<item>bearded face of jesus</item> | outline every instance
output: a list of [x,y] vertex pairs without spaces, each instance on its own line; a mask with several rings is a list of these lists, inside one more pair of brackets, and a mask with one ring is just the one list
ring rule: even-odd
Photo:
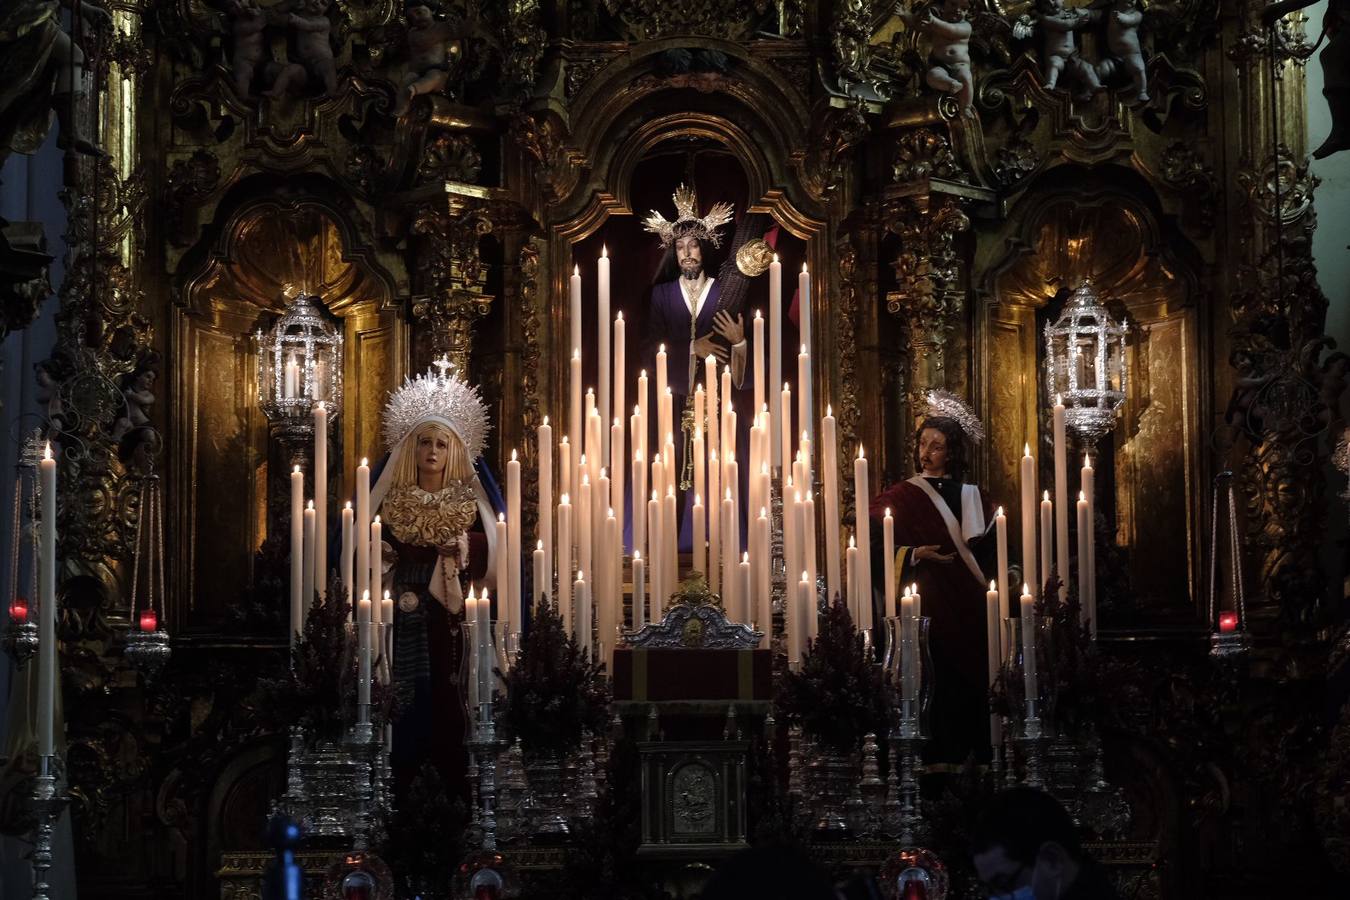
[[677,239],[674,246],[676,257],[682,277],[689,280],[696,280],[703,271],[703,263],[699,238],[690,235],[686,235]]

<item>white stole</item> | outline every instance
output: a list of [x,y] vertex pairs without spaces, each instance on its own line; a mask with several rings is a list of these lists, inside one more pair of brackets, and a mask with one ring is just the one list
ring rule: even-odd
[[915,475],[909,481],[925,492],[942,517],[957,552],[978,584],[985,584],[984,574],[969,547],[969,541],[987,531],[978,486],[963,483],[961,499],[962,519],[959,523],[944,499],[922,475]]

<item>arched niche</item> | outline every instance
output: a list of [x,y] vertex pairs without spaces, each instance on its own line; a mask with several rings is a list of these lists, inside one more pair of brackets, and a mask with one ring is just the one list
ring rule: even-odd
[[[331,496],[346,497],[353,487],[349,482],[358,455],[378,456],[381,399],[404,376],[407,336],[394,303],[393,281],[364,244],[347,212],[321,195],[278,196],[258,189],[228,209],[208,236],[172,313],[170,342],[174,408],[171,459],[175,528],[171,530],[178,597],[190,598],[178,612],[188,623],[205,625],[239,611],[241,588],[257,581],[253,561],[276,522],[281,480],[288,459],[268,436],[268,423],[257,402],[257,359],[254,332],[269,328],[284,308],[287,289],[316,293],[344,336],[344,406],[330,445]],[[242,537],[221,542],[220,534]]]
[[[1128,322],[1127,397],[1113,432],[1098,445],[1096,496],[1100,523],[1105,516],[1107,544],[1119,551],[1097,559],[1107,625],[1189,621],[1200,602],[1201,502],[1206,493],[1204,423],[1209,422],[1207,353],[1196,266],[1190,247],[1160,211],[1150,188],[1134,173],[1113,168],[1093,170],[1066,167],[1043,175],[1012,211],[1002,245],[1008,252],[987,272],[983,286],[988,300],[977,312],[975,367],[978,401],[990,435],[984,456],[986,482],[999,501],[1014,506],[1019,490],[1018,462],[1025,442],[1037,447],[1042,485],[1054,487],[1048,399],[1043,395],[1044,327],[1059,317],[1070,290],[1085,277],[1091,277],[1113,314]],[[1082,449],[1070,436],[1069,501],[1077,498]]]
[[[743,192],[736,198],[714,196],[699,185],[701,214],[717,199],[733,200],[738,216],[757,212],[779,227],[787,252],[783,268],[785,318],[802,262],[808,262],[813,273],[813,323],[825,322],[823,298],[830,295],[830,259],[825,237],[826,211],[803,186],[800,163],[810,122],[806,107],[766,62],[746,56],[743,49],[729,44],[730,72],[718,79],[719,90],[700,91],[659,74],[657,61],[661,53],[679,46],[679,42],[655,42],[623,66],[612,66],[576,96],[569,116],[573,139],[590,166],[588,174],[551,208],[548,225],[551,247],[547,278],[551,307],[552,403],[564,422],[570,333],[567,284],[575,265],[583,274],[583,335],[594,341],[595,263],[601,245],[615,227],[641,234],[641,220],[654,207],[670,219],[674,214],[670,194],[681,179],[662,179],[660,190],[650,190],[643,179],[656,160],[690,147],[706,158],[720,154],[743,181]],[[656,247],[657,238],[647,235],[638,277],[622,283],[616,274],[611,310],[647,304],[656,266],[649,257]],[[789,324],[784,336],[784,356],[791,360],[796,327]],[[817,356],[830,337],[819,324],[812,330]],[[767,292],[764,277],[756,279],[751,294]],[[823,409],[829,392],[816,390],[816,404]],[[752,299],[747,308],[767,306]],[[735,225],[727,225],[725,233],[729,240]],[[630,335],[630,348],[641,343]]]

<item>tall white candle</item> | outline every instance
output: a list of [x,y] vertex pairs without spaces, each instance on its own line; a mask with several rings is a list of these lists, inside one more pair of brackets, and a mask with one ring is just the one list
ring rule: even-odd
[[[695,424],[692,440],[693,470],[694,476],[691,488],[696,497],[701,496],[707,496],[707,483],[705,441],[701,425]],[[695,547],[695,552],[699,554],[699,559],[705,559],[704,554]],[[706,568],[699,566],[697,570],[706,574]],[[701,387],[696,397],[701,400]],[[695,422],[699,421],[698,415],[696,410]],[[696,399],[696,406],[700,405]]]
[[562,435],[559,444],[559,463],[558,467],[560,487],[559,494],[574,494],[574,486],[573,477],[575,473],[575,467],[572,460],[572,447],[568,435]]
[[634,551],[643,550],[649,555],[647,529],[647,523],[643,505],[648,493],[645,458],[641,449],[637,449],[634,453],[631,466],[632,484],[632,546]]
[[[614,349],[612,395],[612,409],[607,420],[617,420],[622,423],[626,410],[626,325],[621,311],[617,314],[614,324]],[[621,431],[619,448],[611,448],[611,469],[619,468],[626,461],[626,453],[623,444]],[[619,520],[621,536],[623,529],[623,509],[621,503],[616,505],[616,513]]]
[[751,581],[751,566],[749,560],[749,552],[744,552],[739,565],[737,588],[737,601],[738,607],[737,621],[747,623],[752,620],[751,607],[752,588]]
[[886,508],[883,520],[883,543],[884,563],[883,567],[885,582],[884,590],[885,602],[885,615],[889,618],[894,618],[896,613],[894,520],[890,508]]
[[900,617],[901,621],[901,637],[903,648],[901,679],[902,679],[902,699],[909,704],[906,710],[910,715],[917,715],[918,711],[915,707],[919,694],[919,671],[917,663],[917,629],[916,625],[917,615],[912,594],[906,592],[901,599]]
[[[614,417],[610,429],[611,451],[612,460],[609,470],[611,490],[610,496],[606,502],[615,512],[618,530],[619,542],[615,549],[616,555],[623,556],[622,545],[625,519],[624,510],[626,475],[629,467],[625,452],[624,430],[619,417]],[[616,566],[612,574],[615,579],[615,588],[617,591],[621,575],[621,566]]]
[[393,632],[393,601],[390,591],[384,591],[381,600],[382,639],[380,653],[383,662],[382,669],[386,683],[392,683],[393,665]]
[[480,702],[491,702],[493,688],[491,638],[492,621],[491,614],[491,601],[488,588],[484,588],[478,600],[477,634],[478,638],[477,645],[479,656],[479,688]]
[[755,564],[759,582],[756,591],[756,611],[755,624],[764,635],[760,646],[767,649],[770,645],[773,631],[772,606],[770,583],[770,533],[767,507],[762,507],[756,520],[756,528],[757,536],[756,545],[759,555]]
[[517,451],[513,449],[507,467],[507,543],[506,548],[508,581],[506,585],[505,604],[501,602],[503,598],[502,587],[498,586],[498,593],[500,609],[499,616],[506,626],[505,631],[509,633],[520,629],[523,600],[522,596],[521,563],[523,556],[521,525],[522,516],[521,503],[521,464],[518,458]]
[[1085,453],[1083,466],[1080,472],[1082,493],[1087,505],[1087,582],[1086,586],[1087,606],[1091,621],[1092,636],[1095,640],[1097,628],[1096,605],[1095,524],[1095,474],[1089,455]]
[[1036,506],[1035,494],[1036,484],[1035,461],[1031,454],[1028,442],[1020,462],[1021,490],[1022,562],[1024,574],[1024,582],[1033,590],[1033,595],[1039,593],[1041,584],[1037,577]]
[[706,527],[705,508],[700,494],[695,493],[692,508],[691,532],[692,536],[692,563],[693,571],[703,573],[707,578],[707,552],[705,531]]
[[1038,676],[1035,652],[1036,648],[1036,617],[1034,609],[1034,599],[1030,592],[1030,585],[1024,584],[1020,605],[1022,624],[1022,646],[1024,658],[1024,686],[1028,715],[1039,715],[1037,700],[1038,696]]
[[319,401],[314,406],[313,412],[314,424],[314,494],[316,529],[316,540],[314,569],[317,589],[321,596],[326,596],[329,578],[327,555],[327,522],[328,469],[327,450],[328,413],[325,402]]
[[558,538],[556,564],[558,591],[558,610],[564,629],[570,633],[572,628],[573,608],[572,585],[572,556],[573,512],[569,494],[563,492],[557,509],[558,525]]
[[[783,383],[782,362],[782,284],[781,265],[775,253],[769,268],[769,384],[775,386]],[[783,466],[791,460],[787,442],[783,441],[782,434],[792,434],[790,427],[785,432],[781,429],[775,429],[772,435],[772,463],[776,466]]]
[[797,373],[798,381],[797,400],[798,412],[796,433],[802,436],[805,440],[809,441],[809,429],[812,419],[812,413],[809,406],[810,400],[809,382],[810,378],[810,358],[807,346],[803,343],[797,356]]
[[368,591],[362,593],[359,603],[357,614],[358,642],[358,703],[362,722],[368,721],[371,698],[372,635],[372,602]]
[[40,756],[51,757],[55,752],[55,709],[58,669],[57,662],[56,603],[57,471],[50,444],[46,443],[39,467],[41,502],[39,558],[39,598],[38,744]]
[[814,441],[814,420],[811,412],[814,402],[812,316],[812,296],[810,275],[805,261],[798,279],[799,303],[799,326],[800,342],[808,355],[805,379],[799,383],[802,407],[808,411],[799,424],[799,429],[807,432],[808,438]]
[[314,502],[310,500],[303,512],[302,547],[303,556],[302,579],[302,597],[301,614],[294,626],[298,632],[303,633],[304,621],[312,604],[315,591],[315,558],[316,539]]
[[[717,448],[710,448],[708,452],[707,479],[710,501],[707,505],[706,514],[708,518],[708,577],[710,590],[715,593],[720,593],[721,585],[721,554],[722,518],[720,512],[720,504],[711,498],[722,496],[721,481],[722,468],[719,462]],[[715,429],[708,434],[715,434]]]
[[[1001,666],[1000,611],[1000,597],[995,582],[991,581],[986,596],[986,642],[988,681],[991,692],[997,680]],[[1001,716],[997,713],[990,713],[990,736],[991,746],[997,750],[1002,742],[1002,725]]]
[[791,487],[794,483],[792,475],[792,432],[791,423],[793,412],[791,387],[784,382],[779,396],[778,415],[774,432],[774,458],[781,467],[779,475],[780,491],[783,507],[783,543],[787,573],[799,573],[803,568],[795,562],[798,558],[795,543],[795,530],[790,520],[790,504],[793,494]]
[[[999,622],[1011,616],[1010,606],[1011,602],[1008,580],[1009,565],[1008,552],[1008,535],[1007,520],[1004,508],[1000,505],[995,514],[997,558],[997,569],[996,576],[999,599]],[[1006,638],[1000,630],[1000,645],[1002,654],[1007,655],[1011,648],[1002,645]]]
[[[719,390],[716,358],[710,354],[705,359],[704,374],[705,400],[707,417],[705,439],[710,461],[714,453],[721,453],[720,436]],[[720,492],[716,494],[709,493],[710,497],[720,496]],[[712,491],[711,484],[708,491]]]
[[577,577],[574,587],[574,592],[576,611],[576,620],[573,634],[577,643],[588,655],[594,657],[591,651],[592,629],[591,613],[593,600],[585,569],[578,568]]
[[[665,582],[666,572],[664,568],[665,558],[665,539],[663,527],[663,504],[665,480],[664,472],[665,464],[659,455],[651,464],[650,486],[658,504],[658,517],[655,529],[649,527],[648,539],[652,581],[654,589],[659,587],[663,592],[667,586]],[[663,598],[668,595],[662,593]]]
[[[383,589],[382,531],[382,525],[380,516],[376,515],[372,521],[370,528],[371,563],[370,588],[374,596],[379,596]],[[372,608],[373,622],[380,623],[381,607],[373,604]]]
[[[610,314],[610,263],[606,248],[602,245],[602,255],[597,261],[597,327],[598,333],[597,356],[597,366],[599,383],[598,406],[602,422],[610,422],[616,409],[611,405],[611,376],[614,359],[611,352],[612,324]],[[609,459],[607,435],[602,434],[601,440],[605,444],[602,459]]]
[[[583,318],[582,314],[581,279],[579,272],[579,266],[574,266],[574,271],[569,281],[569,310],[570,346],[576,349],[578,356],[583,343]],[[578,420],[574,419],[569,425],[572,431],[579,434],[576,424]]]
[[494,524],[497,549],[493,579],[493,584],[497,593],[499,607],[498,614],[499,620],[509,624],[508,586],[510,582],[510,550],[509,524],[505,514],[499,513],[497,520]]
[[[341,577],[344,588],[346,601],[350,604],[354,597],[353,591],[354,547],[354,512],[351,501],[347,501],[341,512],[341,530],[342,540],[340,564],[341,568]],[[348,615],[354,619],[354,603]]]
[[[1067,478],[1067,444],[1065,422],[1065,409],[1061,397],[1057,396],[1053,411],[1054,471],[1054,496],[1056,505],[1055,534],[1056,557],[1061,581],[1067,583],[1069,576],[1068,568],[1069,552],[1069,517],[1068,502],[1069,494]],[[1048,532],[1043,540],[1048,541]]]
[[553,547],[553,464],[552,431],[548,416],[544,416],[542,423],[537,430],[538,499],[537,516],[537,536],[538,550],[542,551],[545,577],[535,579],[530,600],[531,606],[538,602],[541,596],[551,597],[551,580],[547,575],[552,569]]
[[[594,512],[593,508],[594,498],[588,472],[582,472],[577,513],[576,528],[578,536],[578,546],[577,569],[593,574]],[[578,619],[583,615],[583,597],[574,597]]]
[[290,477],[290,510],[291,514],[290,529],[290,621],[291,647],[295,644],[296,637],[302,629],[304,610],[304,564],[305,560],[304,547],[304,478],[300,465],[295,465]]
[[[1044,491],[1040,505],[1040,570],[1043,579],[1047,579],[1054,567],[1052,536],[1054,532],[1053,519],[1053,505],[1048,491]],[[1061,569],[1066,567],[1061,563]]]
[[860,621],[859,604],[859,598],[858,553],[856,540],[854,535],[850,535],[847,549],[845,553],[847,588],[847,604],[855,625]]
[[1088,625],[1091,634],[1095,639],[1097,628],[1096,617],[1090,585],[1089,552],[1088,542],[1090,538],[1089,509],[1085,492],[1080,492],[1076,507],[1077,521],[1077,548],[1078,556],[1077,563],[1078,591],[1080,606],[1080,620]]
[[617,530],[617,520],[614,509],[609,509],[603,525],[605,555],[604,559],[605,571],[604,590],[597,600],[599,617],[599,640],[602,646],[604,659],[612,672],[613,651],[616,643],[621,613],[617,595],[613,590],[614,574],[620,567],[620,558],[617,551],[619,538]]
[[797,583],[795,602],[791,605],[795,612],[792,632],[790,636],[793,656],[789,661],[792,666],[799,668],[807,646],[805,628],[805,620],[812,603],[811,599],[812,595],[807,573],[803,570]]
[[[736,568],[738,564],[735,546],[737,530],[729,525],[723,529],[721,554],[724,586],[722,593],[724,608],[729,615],[735,615],[739,608],[739,600],[736,593],[738,585]],[[725,524],[733,522],[735,509],[731,489],[727,487],[721,505],[721,516]]]
[[[644,596],[645,580],[645,561],[642,557],[641,551],[635,549],[633,553],[632,574],[633,587],[632,594],[632,626],[634,631],[641,629],[645,624],[645,600]],[[640,517],[640,513],[635,513],[634,522]]]
[[811,588],[811,603],[807,611],[807,620],[808,636],[814,639],[818,634],[818,564],[816,546],[815,503],[813,492],[807,490],[803,504],[803,517],[805,525],[804,537],[802,542],[805,548],[805,566]]
[[539,600],[541,594],[548,594],[547,587],[549,580],[544,544],[543,540],[537,540],[535,549],[532,555],[532,572],[533,576],[532,583],[532,609]]
[[757,413],[766,403],[765,338],[765,323],[760,311],[755,309],[752,324],[752,354],[753,358],[752,377],[753,383],[754,409]]
[[[609,498],[612,494],[612,483],[607,470],[602,468],[592,497],[595,526],[593,541],[594,574],[590,582],[592,593],[598,610],[606,595],[611,589],[614,568],[610,564],[609,556],[611,551],[606,542],[605,529],[607,515],[610,510]],[[598,640],[605,641],[603,633]]]
[[[807,533],[806,508],[802,495],[799,490],[794,496],[792,511],[795,523],[794,527],[798,538],[798,553],[802,571],[802,578],[810,587],[811,583],[809,570],[806,565],[807,555],[805,551],[805,537]],[[810,620],[814,618],[815,602],[812,602],[815,590],[811,590],[805,597],[801,612],[801,626],[803,630],[803,640],[810,635],[811,625]]]
[[832,407],[827,405],[827,411],[821,422],[821,471],[824,488],[825,557],[828,601],[832,604],[841,591],[840,564],[840,497],[838,483],[838,450],[836,420],[832,413]]
[[854,468],[855,482],[855,514],[857,525],[858,547],[858,564],[860,618],[858,628],[863,629],[871,629],[873,625],[870,555],[869,512],[870,490],[869,471],[864,449],[860,444]]
[[674,424],[666,418],[668,414],[665,404],[665,398],[668,391],[668,357],[664,343],[659,345],[656,357],[656,374],[655,389],[658,407],[657,412],[657,430],[658,440],[663,440],[667,432],[672,430]]
[[677,542],[678,532],[676,509],[676,498],[673,485],[668,483],[662,509],[664,547],[663,548],[663,564],[665,568],[664,585],[667,592],[674,592],[678,585],[679,580]]
[[637,408],[640,426],[638,435],[640,442],[639,446],[644,460],[650,460],[652,455],[650,451],[649,440],[649,430],[651,426],[649,388],[649,381],[645,368],[639,372],[637,392],[638,396]]
[[371,518],[370,501],[370,470],[367,459],[363,457],[357,468],[356,487],[357,498],[354,525],[355,555],[355,596],[362,597],[369,591],[370,555],[369,534]]
[[721,443],[724,458],[729,457],[735,450],[737,444],[735,434],[735,420],[733,408],[731,369],[729,365],[721,370],[721,391],[720,395],[722,432]]
[[649,563],[651,587],[651,618],[654,623],[662,619],[661,603],[663,595],[661,567],[661,558],[662,542],[660,538],[661,528],[661,504],[656,491],[652,489],[650,498],[647,503],[647,522],[650,548],[649,553]]
[[[579,463],[579,456],[585,452],[586,427],[583,406],[582,367],[581,351],[579,345],[574,349],[569,368],[570,410],[568,428],[569,434],[575,434],[578,438],[578,446],[574,451]],[[573,473],[564,488],[569,489],[579,486],[579,477]]]

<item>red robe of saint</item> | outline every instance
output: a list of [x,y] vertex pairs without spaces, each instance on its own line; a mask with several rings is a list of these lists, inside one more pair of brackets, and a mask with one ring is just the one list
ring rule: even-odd
[[[983,560],[992,550],[993,508],[978,487],[950,480],[919,477],[890,486],[871,501],[874,583],[882,589],[882,523],[886,508],[892,511],[897,558],[896,577],[900,585],[918,584],[923,615],[930,618],[929,651],[932,659],[933,693],[929,710],[930,738],[924,755],[928,763],[963,764],[973,752],[978,761],[990,759],[988,672],[986,634],[986,571],[996,568]],[[956,554],[950,562],[913,562],[913,549],[924,545],[937,545],[941,554]],[[878,589],[873,603],[880,603],[885,593]],[[884,610],[876,609],[875,618],[880,621]],[[904,591],[897,585],[896,597]]]

